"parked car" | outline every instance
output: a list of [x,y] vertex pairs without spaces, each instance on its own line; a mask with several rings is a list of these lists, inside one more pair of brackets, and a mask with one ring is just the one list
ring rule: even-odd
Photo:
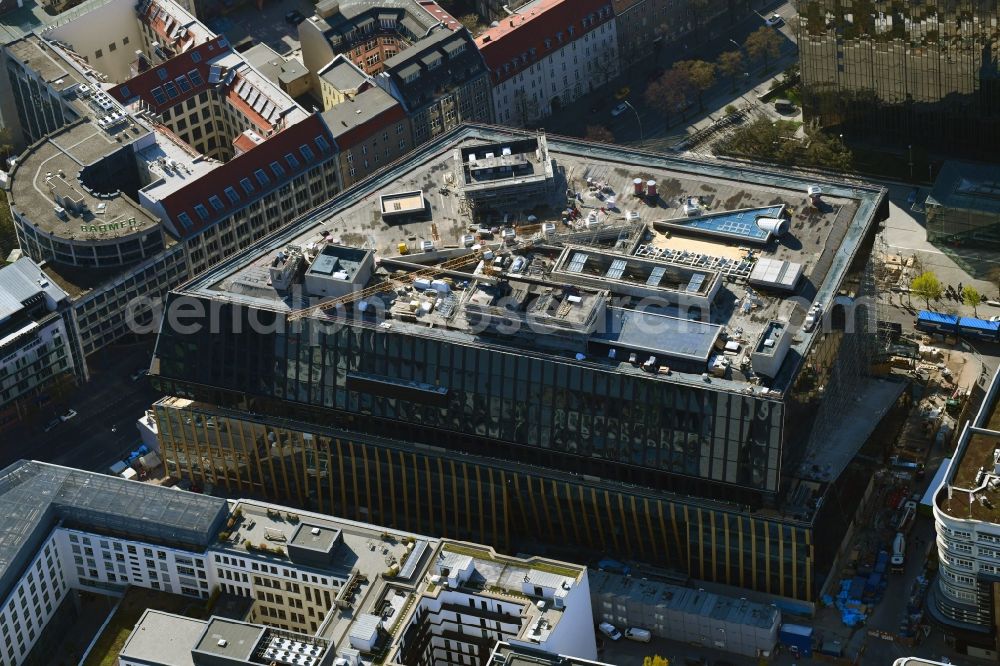
[[62,423],[62,418],[54,418],[47,423],[44,428],[44,432],[49,432],[61,423]]
[[783,25],[784,21],[782,17],[779,14],[775,13],[765,19],[766,26],[771,27],[777,27]]
[[627,639],[639,642],[651,642],[651,633],[649,630],[637,627],[630,627],[626,629],[624,636]]
[[599,632],[613,641],[619,641],[622,637],[621,632],[613,625],[607,622],[603,622],[598,625]]
[[59,416],[59,419],[63,422],[69,421],[71,419],[77,416],[78,413],[75,410],[71,409],[66,412],[66,413]]
[[619,89],[614,95],[615,99],[619,100],[623,100],[628,97],[631,92],[630,87],[626,86]]
[[622,103],[613,108],[611,112],[611,117],[617,117],[622,114],[628,109],[628,104]]
[[285,14],[284,18],[285,22],[291,25],[296,26],[305,20],[305,16],[301,12],[297,10],[291,10]]

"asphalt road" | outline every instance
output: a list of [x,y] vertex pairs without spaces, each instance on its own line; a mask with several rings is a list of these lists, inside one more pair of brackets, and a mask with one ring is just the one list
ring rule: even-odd
[[[588,125],[603,125],[613,132],[617,144],[637,144],[649,149],[665,149],[684,138],[691,127],[699,124],[711,113],[730,104],[745,106],[754,96],[754,90],[795,62],[797,51],[793,30],[787,24],[774,30],[783,38],[779,60],[770,63],[766,73],[762,61],[748,63],[750,76],[737,81],[735,88],[729,78],[720,76],[715,86],[703,94],[704,110],[699,111],[697,105],[687,111],[685,119],[677,114],[668,118],[659,110],[646,104],[642,97],[652,72],[658,68],[669,68],[675,61],[696,59],[713,62],[721,53],[737,49],[732,40],[741,45],[747,36],[765,24],[758,14],[750,13],[743,20],[707,39],[699,41],[694,37],[666,47],[658,54],[656,60],[648,59],[631,68],[613,82],[574,102],[575,113],[564,113],[559,116],[558,133],[582,136]],[[627,111],[616,118],[611,117],[610,111],[617,103],[613,93],[626,86],[632,90],[626,100],[635,108],[635,112]],[[796,14],[790,2],[769,2],[756,8],[764,16],[777,12],[784,17],[792,17]]]
[[[46,406],[32,422],[21,424],[0,436],[0,468],[24,458],[70,466],[95,471],[103,471],[139,443],[140,437],[135,422],[159,396],[152,388],[147,376],[134,381],[128,377],[138,368],[148,366],[154,342],[151,335],[138,342],[114,344],[88,358],[92,379],[85,385],[77,388],[62,402]],[[77,411],[79,415],[45,433],[44,425],[69,409]]]

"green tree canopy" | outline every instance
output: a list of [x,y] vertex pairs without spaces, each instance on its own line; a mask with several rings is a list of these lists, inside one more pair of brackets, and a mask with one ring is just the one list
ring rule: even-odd
[[941,283],[935,273],[927,271],[912,279],[910,286],[911,292],[919,297],[924,299],[927,309],[930,309],[930,300],[936,301],[940,299],[943,293],[943,289]]
[[644,98],[647,104],[662,111],[668,120],[676,111],[683,116],[688,100],[694,89],[690,76],[686,70],[674,67],[664,73],[656,80],[649,84],[644,93]]
[[762,26],[747,37],[744,43],[744,47],[751,58],[755,60],[759,59],[763,60],[765,70],[767,69],[769,60],[778,58],[780,54],[780,47],[782,39],[776,31],[766,26]]
[[732,89],[735,89],[735,79],[745,71],[745,64],[743,56],[741,52],[736,50],[721,53],[716,60],[716,64],[720,72],[731,79]]
[[697,93],[699,105],[699,110],[703,109],[703,93],[712,87],[715,83],[715,73],[716,67],[714,63],[698,60],[689,60],[677,62],[672,69],[683,72],[692,87]]
[[971,285],[967,285],[963,287],[961,296],[965,305],[973,308],[974,316],[978,317],[977,310],[978,306],[986,299]]

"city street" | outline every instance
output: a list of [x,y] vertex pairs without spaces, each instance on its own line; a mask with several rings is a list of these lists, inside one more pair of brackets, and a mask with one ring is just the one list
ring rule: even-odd
[[[140,438],[135,422],[158,397],[147,376],[131,381],[130,375],[141,367],[148,367],[153,347],[152,336],[138,342],[114,344],[88,358],[91,375],[90,382],[74,390],[65,401],[47,405],[33,421],[21,424],[5,432],[0,439],[0,468],[20,459],[25,458],[103,472],[114,462],[138,445]],[[76,410],[77,416],[56,426],[48,432],[43,431],[45,424],[70,409]]]
[[[774,78],[780,78],[784,70],[795,62],[797,51],[794,32],[787,23],[775,29],[783,39],[780,59],[770,63],[765,74],[762,62],[747,63],[750,76],[736,82],[735,91],[729,78],[719,75],[717,84],[703,94],[704,111],[698,112],[696,106],[688,110],[686,118],[671,116],[669,127],[661,111],[648,105],[642,96],[654,70],[668,68],[677,61],[694,59],[714,62],[721,53],[738,49],[732,42],[742,45],[747,36],[765,24],[758,14],[750,14],[743,20],[712,38],[699,42],[692,38],[662,49],[656,60],[647,59],[612,82],[575,102],[577,114],[564,114],[559,117],[558,133],[582,136],[589,125],[603,125],[612,131],[618,144],[639,146],[653,150],[666,150],[692,133],[709,125],[724,113],[724,108],[730,104],[741,107],[754,103],[757,96],[768,91]],[[626,85],[632,91],[626,100],[635,108],[635,112],[626,112],[613,119],[609,113],[615,104],[613,93]],[[789,19],[796,14],[790,1],[768,3],[755,8],[764,16],[777,13]]]

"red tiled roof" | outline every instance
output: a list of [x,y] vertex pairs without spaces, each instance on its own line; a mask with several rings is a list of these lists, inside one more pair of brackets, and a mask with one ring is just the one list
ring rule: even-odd
[[419,4],[430,14],[437,20],[443,23],[450,30],[455,31],[462,28],[462,24],[445,10],[434,0],[419,0]]
[[[275,134],[246,152],[221,165],[165,197],[161,202],[167,216],[178,233],[183,237],[192,236],[289,181],[318,164],[334,156],[337,146],[317,113]],[[231,187],[238,196],[234,204],[226,193],[226,187]],[[259,170],[264,172],[268,181],[262,185],[255,174]],[[244,179],[250,181],[251,193],[247,193],[242,183]],[[211,202],[213,196],[223,205],[221,211]],[[311,159],[300,150],[304,144],[311,153]],[[326,143],[326,150],[315,141],[320,136]],[[271,163],[278,163],[282,172],[276,174]],[[298,165],[290,164],[286,157],[290,153]],[[204,217],[198,210],[199,205],[204,209]]]
[[[211,61],[220,55],[230,52],[230,47],[225,37],[221,36],[166,61],[160,65],[143,71],[131,79],[108,90],[108,94],[123,104],[128,104],[138,98],[157,114],[209,88],[209,73]],[[200,78],[200,82],[192,79],[189,74],[195,70]],[[169,92],[175,93],[172,97]]]
[[[603,24],[614,20],[610,0],[543,0],[522,12],[502,19],[497,27],[491,28],[475,39],[496,84],[511,78],[536,62],[578,39]],[[599,16],[599,10],[606,8],[605,15]],[[574,35],[569,35],[569,27],[573,27]],[[557,39],[560,32],[563,36],[562,43]],[[550,40],[550,46],[546,48],[545,39]],[[586,17],[588,24],[585,28],[583,22]],[[505,63],[510,67],[504,71]]]
[[181,35],[175,32],[180,25],[176,18],[158,4],[154,2],[149,4],[145,12],[140,18],[162,40],[161,44],[179,53],[183,52],[191,46],[195,39],[195,35],[188,31]]
[[244,132],[239,135],[233,142],[234,147],[238,153],[243,153],[257,146],[260,142],[256,140]]
[[266,133],[270,131],[274,128],[274,124],[270,122],[259,113],[238,94],[236,87],[241,78],[236,78],[231,85],[227,94],[227,98],[232,105],[255,124],[259,129]]

